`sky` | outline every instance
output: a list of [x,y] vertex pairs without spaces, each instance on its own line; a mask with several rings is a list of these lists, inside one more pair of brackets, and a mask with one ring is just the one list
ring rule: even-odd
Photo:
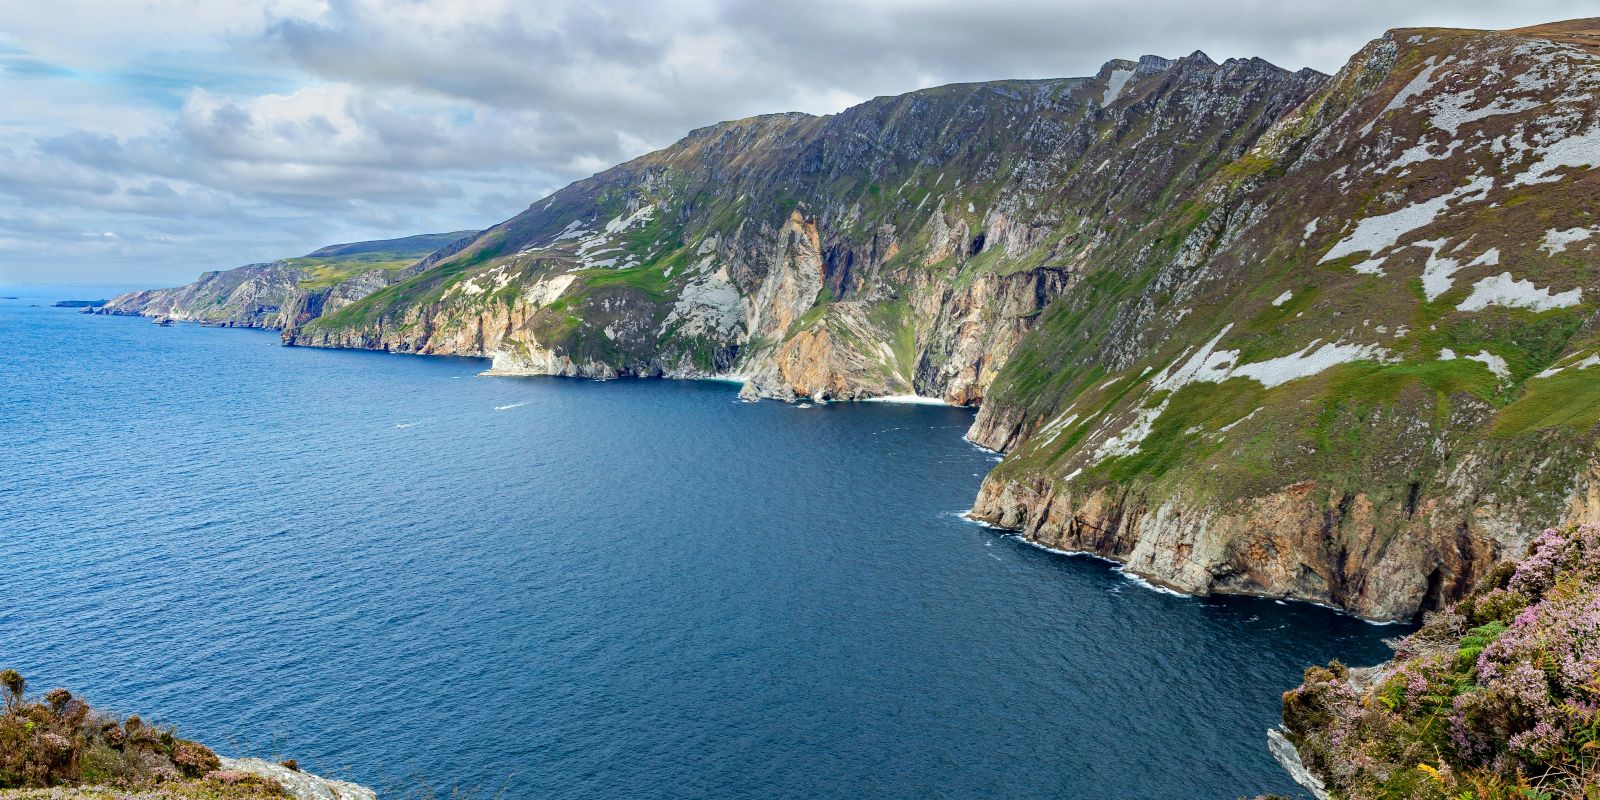
[[1201,49],[1215,59],[1258,56],[1286,68],[1334,72],[1363,44],[1389,28],[1419,26],[1506,28],[1600,13],[1600,1],[1488,0],[1343,0],[1317,3],[1187,0],[823,0],[781,3],[770,0],[456,0],[0,0],[0,282],[183,284],[202,271],[302,254],[330,243],[489,227],[568,183],[673,142],[695,127],[772,111],[833,113],[872,97],[961,81],[1093,75],[1106,60],[1152,54],[1175,57]]

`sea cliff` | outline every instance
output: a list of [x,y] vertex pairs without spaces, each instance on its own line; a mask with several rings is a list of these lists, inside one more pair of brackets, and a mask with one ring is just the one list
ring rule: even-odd
[[1378,620],[1408,619],[1461,597],[1496,561],[1525,548],[1529,530],[1600,520],[1600,228],[1590,202],[1600,189],[1600,20],[1576,20],[1516,30],[1399,29],[1368,43],[1334,77],[1243,58],[1217,63],[1203,54],[1110,61],[1090,77],[953,85],[872,100],[834,115],[776,114],[705,126],[670,146],[567,186],[506,221],[390,270],[365,270],[318,286],[286,267],[244,267],[162,295],[117,297],[106,311],[202,319],[222,300],[223,319],[276,328],[290,345],[488,357],[493,375],[736,377],[746,397],[829,400],[912,394],[979,408],[968,438],[1006,456],[986,480],[971,513],[1047,546],[1124,560],[1130,572],[1184,591],[1246,593],[1323,602]]

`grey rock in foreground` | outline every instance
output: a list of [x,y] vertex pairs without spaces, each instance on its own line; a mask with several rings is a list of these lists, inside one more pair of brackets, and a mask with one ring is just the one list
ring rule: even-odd
[[1328,800],[1329,796],[1324,783],[1305,767],[1293,743],[1289,741],[1279,727],[1267,730],[1268,750],[1294,781],[1309,791],[1319,800]]
[[289,768],[257,758],[236,758],[220,757],[221,769],[240,771],[275,780],[296,800],[378,800],[374,790],[354,783],[330,779]]

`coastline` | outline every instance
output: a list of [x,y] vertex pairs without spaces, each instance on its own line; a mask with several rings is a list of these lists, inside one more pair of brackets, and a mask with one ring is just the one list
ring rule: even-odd
[[[1033,547],[1059,555],[1088,557],[1113,565],[1117,573],[1149,590],[1177,597],[1198,598],[1213,594],[1264,599],[1288,603],[1302,603],[1336,612],[1375,626],[1407,625],[1405,620],[1382,620],[1366,617],[1344,608],[1311,600],[1271,594],[1242,592],[1221,592],[1202,594],[1186,592],[1163,582],[1158,578],[1130,570],[1125,562],[1092,551],[1067,550],[1049,547],[1024,536],[1020,529],[1005,527],[971,517],[971,508],[959,514],[964,521],[997,531],[1002,531]],[[941,399],[916,395],[888,395],[884,396],[819,401],[803,398],[781,402],[799,408],[842,403],[875,403],[975,409],[981,407],[955,405]],[[748,385],[748,380],[736,372],[724,375],[706,376],[655,376],[621,375],[613,377],[587,377],[582,379],[602,382],[625,379],[690,380],[741,386]],[[320,349],[424,357],[467,358],[486,360],[490,357],[431,353],[404,353],[368,348],[330,347],[316,346]],[[569,378],[574,376],[520,373],[498,373],[492,370],[483,370],[473,376],[488,378]],[[994,450],[963,436],[963,441],[984,452],[1003,457],[1004,451]],[[195,321],[177,321],[181,324],[211,327]],[[779,399],[761,397],[744,402]],[[300,347],[284,343],[283,347]],[[137,319],[149,318],[141,314]]]
[[[1173,591],[1145,580],[1141,576],[1120,570],[1121,565],[1113,559],[1105,558],[1093,553],[1072,553],[1060,551],[1054,551],[1035,542],[1026,542],[1042,550],[1051,550],[1059,555],[1087,555],[1098,560],[1104,561],[1113,566],[1119,576],[1129,582],[1135,583],[1150,591],[1175,596],[1188,597],[1193,596]],[[190,336],[194,339],[196,348],[212,347],[206,342],[214,342],[219,345],[230,337],[221,337],[214,339],[203,335],[196,337],[193,331]],[[929,402],[927,398],[920,401],[905,402],[909,399],[902,396],[886,400],[875,400],[879,402],[899,402],[904,405],[949,405],[941,402]],[[729,376],[709,376],[698,378],[693,380],[705,380],[714,383],[721,383],[731,387],[739,385],[737,379]],[[500,394],[506,394],[514,398],[520,395],[529,395],[535,391],[536,386],[530,385],[524,390],[510,387],[494,392]],[[134,332],[139,334],[138,338],[154,342],[159,341],[171,342],[171,339],[162,339],[163,334],[151,334],[146,331],[149,329],[138,329]],[[453,373],[452,377],[466,377],[475,373],[464,364],[458,364],[446,371]],[[948,549],[951,544],[959,545],[960,539],[958,535],[954,540],[940,538],[940,540],[931,542],[933,549]],[[936,438],[943,441],[950,442],[951,438],[949,434],[961,435],[959,430],[949,430],[935,437],[924,431],[919,435],[929,439]],[[1190,604],[1183,604],[1167,604],[1168,610],[1173,610],[1181,616],[1196,613],[1182,610],[1187,606],[1192,609],[1197,607]],[[334,363],[334,360],[326,359],[309,359],[299,360],[290,358],[287,362],[279,362],[292,369],[296,361],[311,362]],[[949,415],[934,415],[928,418],[921,417],[919,412],[914,412],[907,414],[895,412],[900,415],[915,419],[943,419]],[[1105,579],[1103,577],[1095,581],[1091,581],[1091,585],[1101,585],[1109,588],[1120,585],[1123,581],[1113,580],[1108,583],[1099,583]],[[722,390],[710,390],[710,394],[700,398],[715,405],[717,402],[716,397]],[[642,388],[637,391],[629,391],[628,394],[646,396],[657,390],[647,390]],[[771,416],[788,417],[793,416],[774,409],[770,413],[759,416]],[[956,503],[950,503],[942,508],[954,508],[962,505],[960,498]],[[386,372],[388,367],[377,367],[375,361],[372,365],[378,373]],[[265,342],[255,342],[251,349],[267,350],[259,346]],[[971,472],[977,472],[981,467],[986,469],[988,465],[975,465]],[[1009,560],[1017,556],[1008,556],[1002,551],[995,551]],[[914,432],[902,434],[902,436],[915,437],[920,434]],[[964,438],[963,445],[979,447]],[[73,326],[85,332],[90,330],[81,325]],[[345,359],[338,359],[338,361],[346,361],[345,369],[352,363]],[[876,399],[860,399],[858,402],[872,402]],[[367,362],[360,362],[354,366],[358,369]],[[384,351],[365,350],[368,352],[384,352],[384,354],[391,354]],[[955,445],[957,449],[964,451],[966,447]],[[1091,576],[1098,570],[1091,570],[1087,574]],[[973,460],[984,461],[989,460],[980,457]],[[1043,563],[1039,560],[1034,560],[1036,565]],[[1046,569],[1042,571],[1049,574],[1052,570]],[[99,329],[110,333],[112,329]],[[983,448],[978,448],[986,452],[993,452]],[[962,520],[969,522],[979,522],[976,520]],[[360,348],[337,348],[341,349],[362,349]],[[395,362],[395,366],[399,366],[402,362]],[[965,451],[969,455],[976,456],[969,451]],[[982,523],[986,527],[996,527]],[[70,319],[66,322],[78,322]],[[1139,593],[1127,593],[1134,596]],[[855,416],[847,414],[843,417]],[[808,425],[801,429],[809,429]],[[966,473],[962,472],[963,480]],[[877,416],[875,413],[868,416]]]
[[1367,624],[1381,627],[1411,624],[1402,620],[1382,620],[1365,617],[1343,608],[1324,603],[1287,596],[1255,593],[1233,592],[1191,593],[1183,591],[1152,577],[1130,570],[1126,562],[1089,550],[1068,550],[1050,547],[1024,536],[1020,529],[1005,527],[971,516],[971,509],[957,513],[958,517],[971,524],[998,532],[1004,537],[1013,538],[1028,546],[1060,556],[1088,558],[1111,565],[1114,572],[1145,589],[1170,596],[1197,599],[1214,596],[1246,597],[1273,601],[1286,604],[1302,604],[1317,607],[1359,620]]

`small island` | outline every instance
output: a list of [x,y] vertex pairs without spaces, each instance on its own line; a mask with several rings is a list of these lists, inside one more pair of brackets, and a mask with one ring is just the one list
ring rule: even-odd
[[103,298],[98,300],[63,300],[52,304],[52,307],[59,308],[97,308],[106,305],[108,301]]

